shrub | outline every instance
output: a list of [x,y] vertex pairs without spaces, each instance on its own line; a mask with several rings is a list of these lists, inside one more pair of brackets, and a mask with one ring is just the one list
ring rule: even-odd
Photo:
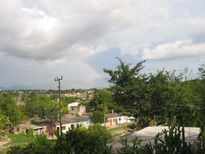
[[82,154],[81,153],[87,154],[91,154],[100,153],[98,154],[105,153],[111,153],[111,147],[108,147],[106,146],[107,142],[111,135],[109,136],[105,129],[99,125],[95,125],[88,130],[77,128],[73,128],[68,132],[61,137],[62,136],[59,136],[54,149],[55,152],[68,153]]
[[29,136],[33,136],[33,134],[34,130],[31,128],[30,127],[27,133]]
[[50,143],[45,135],[37,135],[34,141],[34,143],[31,143],[29,144],[25,147],[12,146],[7,152],[9,154],[52,154],[53,152],[53,145]]
[[199,150],[195,150],[190,144],[186,144],[188,143],[182,141],[181,136],[182,131],[181,133],[179,126],[178,128],[174,127],[174,126],[169,128],[169,131],[165,130],[161,133],[159,133],[155,136],[153,144],[149,143],[145,144],[144,146],[142,145],[140,140],[136,139],[133,140],[133,144],[132,146],[127,143],[127,140],[124,140],[120,143],[122,143],[122,148],[118,151],[120,154],[124,154],[128,153],[133,154],[142,154],[140,153],[146,154],[150,154],[154,153],[159,154],[165,154],[163,153],[170,154],[192,154],[197,153],[195,152]]
[[24,148],[16,147],[11,147],[9,151],[7,152],[10,154],[45,154],[50,153],[48,154],[56,153],[54,154],[60,153],[64,154],[69,153],[82,154],[80,153],[87,154],[96,154],[96,153],[100,154],[104,153],[107,154],[111,153],[111,147],[107,147],[107,142],[111,137],[106,128],[104,128],[99,125],[95,125],[88,130],[80,127],[70,129],[67,133],[62,135],[62,136],[58,135],[58,138],[55,144],[53,145],[48,141],[45,135],[42,135],[36,136],[34,143],[30,144]]

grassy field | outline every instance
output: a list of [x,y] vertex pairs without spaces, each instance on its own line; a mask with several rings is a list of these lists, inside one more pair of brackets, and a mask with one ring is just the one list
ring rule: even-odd
[[127,133],[129,129],[128,126],[129,125],[122,125],[117,127],[109,129],[108,130],[112,135],[113,137],[120,136]]
[[[33,136],[31,136],[23,134],[17,134],[19,135],[12,134],[8,134],[8,137],[10,141],[6,144],[3,145],[0,150],[0,154],[6,154],[6,153],[10,146],[18,146],[23,147],[30,143],[34,142],[35,141],[35,137]],[[117,127],[109,129],[108,130],[112,135],[113,137],[120,136],[127,133],[129,129],[127,125],[122,125]],[[51,142],[54,142],[54,140],[51,140]]]
[[5,154],[7,150],[8,150],[10,146],[20,146],[22,147],[28,144],[29,143],[30,143],[34,142],[35,138],[34,136],[30,136],[23,134],[16,135],[14,134],[8,134],[8,138],[10,139],[10,142],[2,146],[4,147],[1,147],[0,152],[1,154]]

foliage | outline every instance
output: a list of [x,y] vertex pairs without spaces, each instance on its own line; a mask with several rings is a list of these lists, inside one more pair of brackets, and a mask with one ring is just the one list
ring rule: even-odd
[[129,112],[135,114],[136,117],[143,115],[143,114],[147,99],[146,86],[147,86],[146,81],[146,76],[140,74],[140,72],[143,68],[143,65],[145,61],[142,61],[136,64],[134,67],[130,68],[130,64],[125,64],[122,60],[118,58],[120,64],[117,68],[117,69],[113,71],[113,70],[104,69],[104,72],[109,74],[110,78],[109,82],[113,83],[112,89],[111,89],[114,95],[114,100],[119,104],[117,105],[121,105]]
[[78,99],[75,97],[64,97],[61,99],[63,100],[61,101],[66,103],[66,105],[77,101]]
[[32,91],[28,96],[26,100],[25,106],[26,110],[26,112],[29,116],[30,117],[34,117],[36,114],[39,118],[53,122],[57,121],[58,117],[58,102],[52,102],[49,97],[43,94],[44,95],[39,95],[35,92]]
[[35,143],[31,143],[26,146],[27,147],[22,147],[22,148],[18,146],[14,146],[10,147],[10,148],[7,152],[7,154],[51,154],[53,153],[52,148],[52,144],[48,142],[47,137],[45,142],[44,140],[43,143],[41,138],[38,138]]
[[128,125],[120,125],[120,126],[113,128],[108,129],[108,130],[110,133],[110,135],[111,133],[113,138],[117,136],[121,136],[127,133],[129,130],[130,129]]
[[160,133],[155,137],[154,142],[153,148],[156,153],[167,153],[171,154],[176,153],[185,153],[183,154],[189,153],[189,154],[193,153],[192,146],[183,141],[180,137],[181,137],[182,133],[180,129],[180,127],[176,128],[175,127],[171,127],[170,129],[169,127],[169,131],[165,130],[161,133]]
[[140,130],[141,128],[141,126],[136,122],[132,122],[134,123],[129,123],[128,126],[128,128],[132,131]]
[[197,82],[197,86],[196,90],[200,95],[201,100],[198,105],[199,106],[196,106],[198,112],[197,113],[197,124],[200,126],[202,134],[203,135],[205,136],[205,64],[204,64],[200,66],[199,71],[199,76],[201,80]]
[[181,133],[180,127],[176,128],[177,127],[173,126],[169,128],[169,131],[165,130],[155,136],[153,145],[152,143],[148,143],[144,145],[143,146],[142,141],[137,139],[137,138],[133,140],[133,144],[132,146],[127,143],[127,140],[122,140],[122,146],[123,146],[119,151],[120,154],[130,153],[131,154],[142,154],[140,153],[147,154],[145,153],[150,154],[154,153],[161,154],[167,153],[168,154],[193,154],[196,152],[194,148],[189,144],[186,144],[188,143],[182,141],[181,136],[182,131]]
[[30,127],[27,133],[29,136],[33,136],[33,134],[34,130],[31,128]]
[[[134,115],[141,127],[145,127],[149,125],[152,120],[156,120],[156,124],[164,124],[168,123],[175,117],[176,117],[178,124],[182,126],[190,126],[203,125],[205,119],[199,117],[204,117],[205,117],[204,112],[198,112],[195,107],[201,104],[201,111],[205,111],[203,110],[205,105],[199,102],[205,102],[205,97],[204,93],[205,89],[205,84],[202,79],[198,81],[196,80],[188,80],[187,70],[186,68],[184,72],[176,73],[176,71],[169,72],[164,70],[159,71],[153,75],[153,73],[147,74],[141,73],[145,61],[141,61],[135,65],[125,64],[122,60],[118,58],[120,65],[114,70],[103,69],[110,77],[110,81],[112,84],[111,90],[113,93],[114,100],[122,111],[125,111],[127,114]],[[200,72],[205,72],[202,68]],[[185,112],[181,112],[182,109]],[[196,114],[201,114],[200,116]],[[199,118],[197,122],[197,117]],[[201,89],[200,86],[197,85],[201,85]]]
[[98,111],[94,111],[92,115],[91,120],[94,124],[97,123],[102,123],[106,122],[106,121],[105,117],[104,112]]
[[11,128],[15,128],[13,127],[15,126],[21,122],[24,118],[22,117],[24,117],[24,113],[22,113],[19,109],[19,108],[16,104],[13,98],[10,94],[6,93],[5,93],[1,96],[0,97],[0,106],[1,114],[1,118],[4,123],[4,125],[6,125],[10,124]]
[[94,98],[90,101],[90,105],[94,110],[98,110],[103,111],[105,112],[104,110],[106,106],[106,112],[106,113],[110,111],[108,110],[112,110],[114,107],[114,103],[112,93],[108,90],[102,89],[104,90],[97,90],[94,94]]
[[37,136],[34,142],[25,147],[22,148],[18,147],[11,147],[9,151],[7,152],[10,154],[17,154],[21,153],[24,154],[28,153],[39,154],[43,153],[47,154],[58,153],[72,153],[81,154],[81,153],[88,154],[92,154],[99,153],[99,154],[104,153],[108,154],[111,153],[111,147],[107,147],[106,145],[108,140],[110,139],[110,135],[109,134],[106,130],[106,128],[104,128],[99,125],[96,125],[89,129],[90,130],[78,128],[73,128],[67,132],[67,133],[62,136],[58,136],[58,138],[55,144],[50,143],[44,135]]
[[100,138],[104,141],[104,143],[112,139],[112,137],[110,131],[105,127],[103,127],[99,124],[95,124],[94,126],[90,126],[88,131],[91,132],[92,135],[95,135]]
[[8,117],[2,114],[1,113],[0,111],[0,131],[6,127],[8,125],[10,125],[10,121],[9,121]]
[[141,143],[142,141],[136,138],[132,140],[134,141],[133,142],[132,146],[128,144],[128,143],[127,139],[124,139],[121,141],[122,147],[119,151],[118,149],[118,154],[151,154],[153,153],[153,149],[150,144],[148,144],[144,146],[141,145]]
[[31,120],[31,123],[35,125],[40,125],[40,122],[39,122],[35,120]]

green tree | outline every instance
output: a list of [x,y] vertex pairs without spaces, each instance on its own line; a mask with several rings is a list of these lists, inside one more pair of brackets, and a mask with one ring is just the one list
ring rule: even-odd
[[106,108],[106,112],[110,112],[108,111],[111,110],[114,108],[114,103],[113,99],[112,92],[111,92],[108,90],[97,90],[94,95],[94,97],[90,102],[90,106],[94,109],[92,110],[97,110],[104,111],[105,113],[104,109]]
[[201,100],[198,104],[198,106],[196,106],[197,112],[197,121],[199,126],[200,126],[202,134],[204,137],[205,139],[205,64],[202,64],[199,68],[199,80],[197,82],[197,89],[196,89],[200,96]]
[[58,115],[58,103],[56,102],[51,101],[50,97],[44,94],[38,94],[34,91],[32,91],[28,96],[25,104],[25,108],[26,112],[29,116],[30,117],[34,117],[36,114],[39,118],[53,122],[57,121]]
[[0,108],[3,115],[7,117],[11,124],[11,127],[12,129],[23,120],[23,115],[25,115],[21,112],[16,104],[16,103],[11,95],[7,93],[6,93],[1,97],[0,98]]
[[121,59],[117,58],[119,60],[120,64],[121,65],[117,66],[116,70],[112,70],[104,69],[104,72],[109,74],[110,78],[109,82],[111,82],[113,86],[112,85],[111,89],[114,95],[114,99],[118,105],[121,105],[126,111],[131,113],[132,115],[133,113],[135,117],[142,117],[146,115],[147,113],[147,101],[149,101],[149,95],[147,90],[148,86],[147,79],[147,75],[143,74],[140,73],[144,66],[143,65],[145,61],[142,61],[136,64],[135,66],[131,67],[131,64],[125,64]]
[[104,123],[104,121],[106,121],[104,114],[104,112],[100,111],[94,111],[92,117],[91,116],[91,121],[94,123]]

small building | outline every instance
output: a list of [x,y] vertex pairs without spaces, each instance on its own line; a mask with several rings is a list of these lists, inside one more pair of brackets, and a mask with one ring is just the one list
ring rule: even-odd
[[81,103],[77,102],[73,102],[73,103],[68,104],[68,109],[73,106],[77,106]]
[[[82,126],[86,127],[84,128],[89,128],[90,125],[94,125],[93,124],[91,121],[89,116],[79,116],[79,117],[67,115],[63,117],[62,118],[62,132],[65,133],[71,129],[72,125],[75,127],[77,127],[77,125]],[[60,124],[58,123],[60,122],[56,123],[56,128],[57,130],[60,129]]]
[[116,127],[117,125],[117,119],[121,116],[119,114],[115,113],[109,113],[111,114],[106,114],[107,122],[103,125],[106,126],[108,128]]
[[46,126],[40,126],[29,123],[31,122],[27,120],[25,121],[21,124],[17,125],[14,129],[14,133],[17,134],[22,134],[20,133],[28,134],[30,129],[34,130],[33,131],[33,135],[42,134],[44,134],[46,131]]
[[73,102],[75,103],[68,104],[68,109],[70,114],[77,115],[83,115],[86,111],[86,107],[78,104],[81,104],[77,102]]
[[111,114],[106,114],[107,122],[103,125],[106,126],[108,128],[112,128],[117,126],[120,125],[127,123],[133,122],[135,118],[134,117],[130,117],[122,115],[115,113],[109,113]]
[[126,116],[120,116],[116,117],[117,119],[117,124],[120,124],[118,125],[123,124],[124,124],[128,122],[128,117]]

